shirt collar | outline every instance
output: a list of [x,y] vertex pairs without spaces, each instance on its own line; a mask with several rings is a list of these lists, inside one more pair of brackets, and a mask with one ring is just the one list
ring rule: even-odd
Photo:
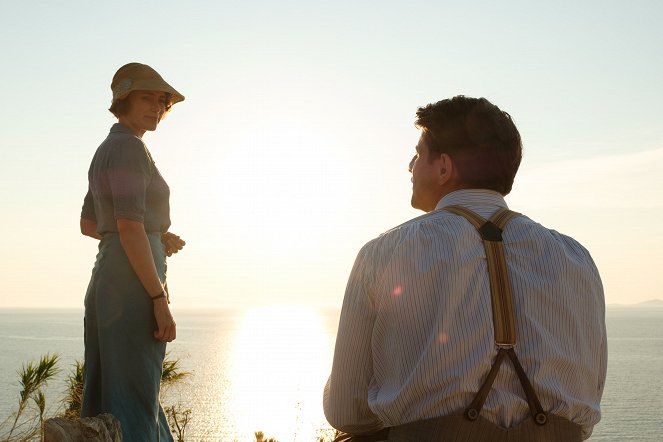
[[468,208],[484,216],[491,214],[501,207],[508,208],[503,196],[499,193],[495,191],[484,189],[463,189],[451,192],[442,198],[436,206],[436,211],[445,207],[453,205],[460,205]]
[[131,129],[130,129],[126,126],[120,123],[114,123],[110,130],[110,133],[123,133],[131,135],[135,135],[134,134]]

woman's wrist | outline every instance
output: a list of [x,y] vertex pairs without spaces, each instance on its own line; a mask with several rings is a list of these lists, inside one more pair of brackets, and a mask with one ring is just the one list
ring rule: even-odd
[[164,289],[161,289],[161,290],[158,294],[154,295],[150,295],[150,298],[153,300],[151,301],[155,301],[159,299],[163,299],[168,298]]

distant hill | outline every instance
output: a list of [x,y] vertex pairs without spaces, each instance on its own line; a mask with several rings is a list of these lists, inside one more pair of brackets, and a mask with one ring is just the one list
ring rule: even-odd
[[635,305],[642,306],[662,306],[663,308],[663,300],[659,299],[654,299],[652,300],[644,301],[640,303],[639,303]]
[[638,303],[632,304],[608,304],[609,307],[659,307],[663,308],[663,300],[659,299],[652,299],[654,300],[649,300]]

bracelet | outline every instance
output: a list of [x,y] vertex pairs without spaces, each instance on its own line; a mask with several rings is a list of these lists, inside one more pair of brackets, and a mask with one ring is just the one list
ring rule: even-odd
[[164,290],[163,290],[157,295],[152,297],[152,296],[149,297],[153,300],[152,301],[158,300],[156,299],[166,298],[166,295]]

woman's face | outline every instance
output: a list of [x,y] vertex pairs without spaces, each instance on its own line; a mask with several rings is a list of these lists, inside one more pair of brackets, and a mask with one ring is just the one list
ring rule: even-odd
[[126,99],[128,102],[128,111],[119,117],[119,122],[132,130],[136,136],[141,137],[147,131],[154,131],[165,112],[166,108],[166,93],[158,91],[142,91],[132,91]]

